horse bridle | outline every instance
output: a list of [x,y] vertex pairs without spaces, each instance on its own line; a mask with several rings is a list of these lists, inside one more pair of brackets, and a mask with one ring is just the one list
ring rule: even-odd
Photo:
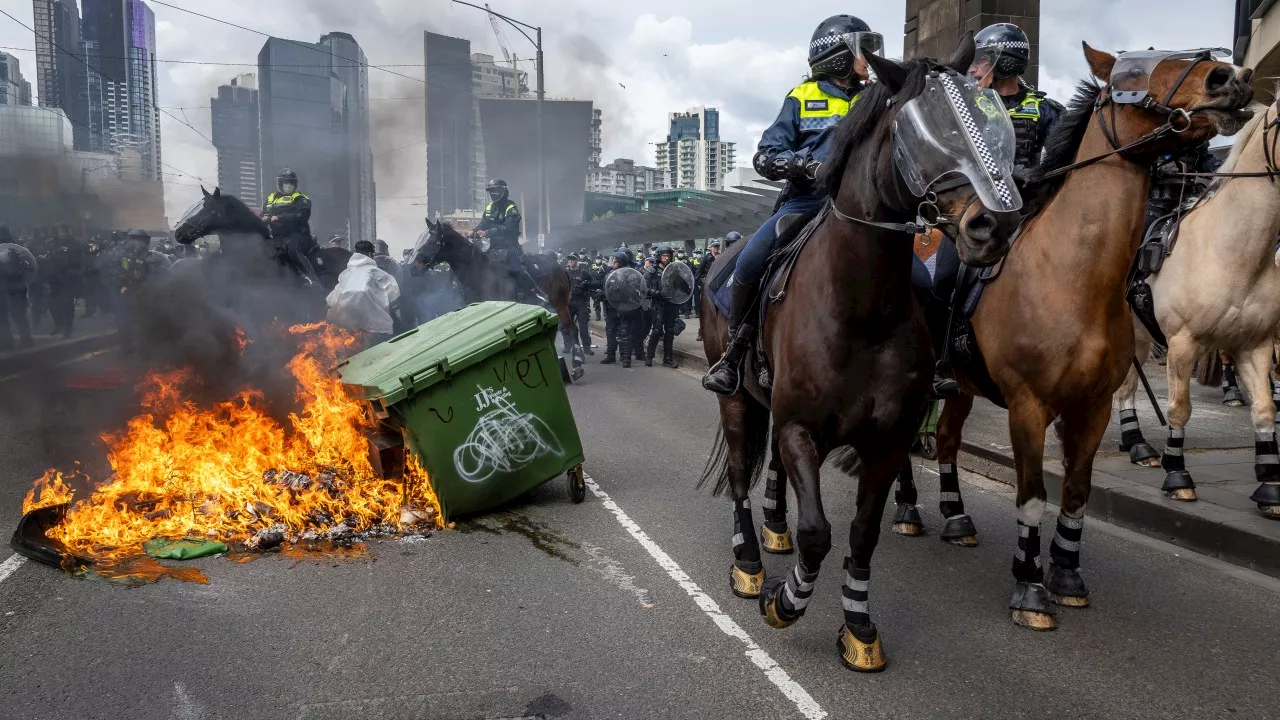
[[[1280,170],[1276,165],[1276,158],[1277,144],[1280,140],[1280,113],[1266,123],[1263,129],[1263,146],[1264,160],[1267,170],[1256,172],[1199,173],[1195,172],[1173,174],[1178,177],[1237,178],[1245,178],[1266,177],[1273,185],[1280,176]],[[1270,115],[1272,107],[1268,107],[1264,118]]]

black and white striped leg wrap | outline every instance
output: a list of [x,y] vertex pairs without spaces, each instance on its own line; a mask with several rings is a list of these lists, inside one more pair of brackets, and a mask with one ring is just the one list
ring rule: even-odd
[[1019,536],[1012,569],[1015,579],[1021,582],[1027,582],[1039,584],[1043,582],[1043,571],[1041,565],[1039,527],[1026,525],[1019,521],[1017,525]]
[[955,464],[947,463],[940,463],[939,468],[940,482],[939,507],[942,515],[948,519],[966,514],[960,492],[957,468]]
[[1222,389],[1225,395],[1230,395],[1233,389],[1238,392],[1238,383],[1237,379],[1236,366],[1230,363],[1223,364],[1223,372]]
[[847,624],[855,626],[865,626],[870,623],[869,610],[869,585],[870,569],[865,569],[853,567],[852,560],[847,558],[845,562],[846,568],[846,580],[842,590],[842,605],[845,620]]
[[786,485],[781,482],[778,471],[772,467],[767,470],[767,481],[763,503],[763,512],[765,521],[769,523],[785,522],[787,510]]
[[1083,524],[1083,513],[1076,517],[1069,516],[1064,512],[1059,514],[1055,534],[1050,549],[1051,560],[1054,565],[1068,569],[1078,569],[1079,565],[1080,546]]
[[1135,445],[1145,443],[1145,439],[1140,428],[1137,411],[1133,409],[1120,410],[1119,416],[1121,433],[1122,434],[1121,443],[1123,448],[1130,448]]
[[1185,471],[1183,452],[1185,429],[1170,427],[1165,449],[1161,459],[1161,467],[1167,471]]
[[1276,433],[1272,432],[1255,432],[1255,473],[1259,482],[1280,482],[1280,450],[1277,446]]
[[802,614],[807,607],[811,598],[818,573],[805,570],[801,564],[797,563],[787,575],[782,592],[777,596],[786,615],[792,616]]
[[734,500],[734,533],[732,538],[733,552],[736,560],[751,562],[760,562],[760,554],[752,517],[750,499]]

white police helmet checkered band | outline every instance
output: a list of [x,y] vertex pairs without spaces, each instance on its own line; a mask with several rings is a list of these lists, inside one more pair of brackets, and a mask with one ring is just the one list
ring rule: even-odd
[[922,198],[938,180],[949,175],[962,175],[967,178],[985,207],[994,211],[1015,211],[1022,207],[1022,198],[1012,179],[1016,141],[1012,123],[1000,97],[994,90],[981,88],[973,81],[951,70],[934,70],[927,79],[924,91],[905,105],[895,118],[893,126],[893,148],[896,166],[911,192]]

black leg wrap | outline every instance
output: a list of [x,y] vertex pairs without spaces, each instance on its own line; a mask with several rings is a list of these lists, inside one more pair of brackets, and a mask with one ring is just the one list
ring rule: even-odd
[[950,463],[939,463],[939,508],[942,515],[947,518],[964,515],[965,510],[959,486],[957,465]]
[[1255,448],[1255,472],[1257,480],[1264,483],[1271,482],[1280,482],[1280,450],[1277,446],[1276,436],[1273,431],[1268,433],[1256,433]]
[[770,467],[767,472],[767,480],[764,498],[764,517],[767,523],[786,523],[787,503],[786,486],[776,468]]
[[1042,584],[1043,580],[1043,573],[1040,557],[1041,550],[1040,546],[1039,527],[1026,525],[1019,521],[1017,525],[1019,533],[1017,548],[1013,562],[1012,571],[1015,579],[1022,583]]
[[1244,397],[1238,386],[1236,372],[1236,368],[1234,364],[1224,364],[1222,385],[1223,395],[1223,404],[1240,405],[1244,403]]
[[910,505],[915,506],[918,502],[918,495],[914,480],[910,462],[907,462],[899,473],[898,478],[898,485],[895,495],[895,502],[899,505]]
[[734,518],[733,551],[735,560],[758,563],[760,562],[760,552],[754,529],[750,499],[734,501]]
[[1185,471],[1185,465],[1183,456],[1184,430],[1170,428],[1165,450],[1161,462],[1161,467],[1167,471]]
[[1069,569],[1075,569],[1079,567],[1080,542],[1082,535],[1083,519],[1059,515],[1054,538],[1050,546],[1050,556],[1054,565]]
[[869,588],[870,568],[854,568],[851,558],[845,558],[846,579],[842,591],[842,605],[845,623],[852,628],[862,627],[870,625],[869,606]]
[[1120,411],[1119,415],[1121,434],[1120,451],[1127,451],[1136,444],[1141,443],[1145,443],[1140,427],[1136,410],[1129,409]]

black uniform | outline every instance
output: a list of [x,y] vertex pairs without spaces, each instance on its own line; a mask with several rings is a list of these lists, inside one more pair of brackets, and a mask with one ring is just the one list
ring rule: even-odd
[[580,263],[576,269],[566,269],[571,285],[569,308],[577,326],[583,351],[589,355],[593,355],[589,329],[591,292],[602,287],[600,280],[585,265]]
[[[628,311],[621,311],[611,305],[606,297],[604,302],[606,329],[606,357],[602,362],[606,364],[614,362],[620,354],[621,363],[624,368],[630,368],[633,355],[643,355],[642,315],[644,311],[640,308]],[[609,271],[611,273],[622,267],[631,267],[631,264],[625,263]]]
[[[31,275],[30,270],[18,255],[0,255],[0,336],[0,350],[6,350],[13,347],[14,341],[12,332],[16,329],[21,347],[31,347],[33,343],[29,321],[27,315],[28,297],[27,281]],[[0,225],[0,244],[12,242],[8,228]]]
[[48,302],[49,310],[54,322],[54,334],[60,334],[65,338],[71,336],[75,313],[75,301],[81,291],[84,260],[84,248],[82,243],[71,235],[69,231],[64,231],[53,241],[46,264],[48,268],[47,279]]
[[[90,317],[100,311],[105,313],[107,309],[106,304],[107,300],[101,272],[100,261],[102,257],[103,245],[103,239],[96,235],[88,242],[83,252],[82,279],[82,295],[85,306],[83,317]],[[189,246],[180,246],[184,248]]]
[[663,351],[663,364],[674,367],[673,345],[676,321],[680,314],[682,306],[669,302],[661,296],[661,285],[662,271],[656,268],[646,276],[649,297],[652,304],[651,317],[646,358],[646,366],[652,366],[658,344],[662,341]]
[[1181,173],[1211,173],[1217,171],[1223,162],[1210,153],[1208,142],[1198,147],[1187,150],[1177,155],[1165,155],[1158,159],[1154,167],[1145,223],[1145,228],[1149,229],[1156,220],[1175,211],[1180,204],[1204,194],[1204,185],[1199,178],[1183,178]]

